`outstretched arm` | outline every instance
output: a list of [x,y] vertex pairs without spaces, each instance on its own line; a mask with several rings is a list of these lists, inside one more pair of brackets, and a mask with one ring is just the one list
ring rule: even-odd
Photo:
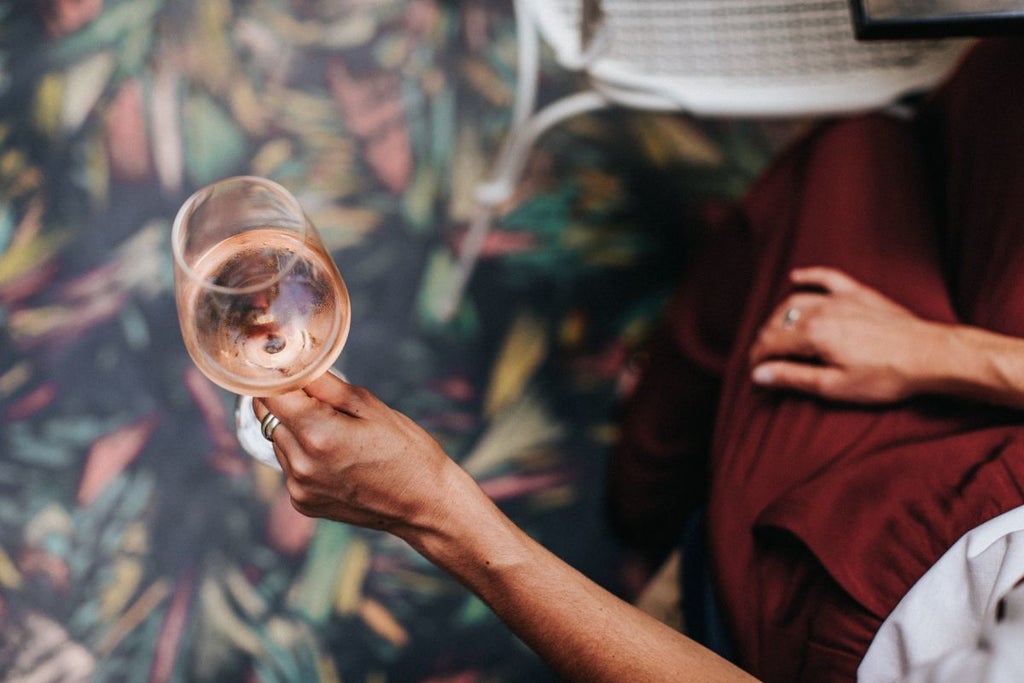
[[801,290],[786,298],[767,320],[750,351],[753,381],[763,386],[801,391],[832,400],[869,404],[891,403],[921,394],[939,394],[1016,408],[1024,408],[1024,340],[974,327],[923,320],[880,293],[836,269],[821,267],[794,269],[790,278]]
[[672,629],[612,595],[535,542],[502,513],[474,482],[425,431],[366,391],[328,374],[301,391],[253,402],[259,418],[269,409],[282,420],[272,437],[294,506],[305,514],[388,531],[401,538],[480,597],[525,642],[567,681],[753,681],[750,676]]

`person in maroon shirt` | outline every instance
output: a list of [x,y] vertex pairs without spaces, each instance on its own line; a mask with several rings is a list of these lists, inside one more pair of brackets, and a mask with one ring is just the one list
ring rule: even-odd
[[857,667],[880,624],[920,576],[965,532],[1024,502],[1024,214],[1024,107],[1017,70],[1024,61],[1024,41],[1005,39],[977,46],[949,81],[909,119],[879,113],[823,123],[776,161],[690,269],[649,349],[649,365],[623,416],[624,438],[613,460],[609,503],[619,527],[638,547],[656,558],[678,536],[691,509],[704,510],[711,583],[739,664],[767,681],[854,681]]

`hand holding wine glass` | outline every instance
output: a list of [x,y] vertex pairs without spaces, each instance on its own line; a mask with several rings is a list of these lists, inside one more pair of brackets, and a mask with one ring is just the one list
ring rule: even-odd
[[[668,680],[667,672],[691,671],[700,680],[750,680],[730,664],[599,587],[520,530],[427,432],[365,391],[324,376],[342,349],[349,327],[349,297],[339,273],[295,199],[277,184],[255,178],[231,178],[204,188],[185,203],[174,223],[175,286],[180,323],[187,348],[196,364],[212,381],[231,391],[267,398],[257,404],[261,413],[272,406],[289,422],[277,443],[287,470],[287,489],[294,506],[303,513],[391,531],[472,590],[564,676],[575,680]],[[250,396],[243,396],[236,413],[242,445],[258,460],[281,469],[270,443],[275,418],[270,411],[257,423]],[[659,652],[661,656],[633,658],[639,641],[642,652]],[[252,430],[266,438],[246,442]],[[609,650],[608,642],[625,644]]]
[[[181,206],[172,229],[176,302],[185,345],[196,366],[214,383],[241,396],[236,413],[240,440],[248,452],[264,463],[278,466],[269,443],[253,441],[247,420],[252,422],[251,397],[276,395],[300,388],[331,369],[347,339],[350,321],[350,300],[344,281],[311,222],[297,201],[283,186],[262,178],[243,176],[224,179],[198,190]],[[273,428],[268,420],[261,427],[268,442]]]

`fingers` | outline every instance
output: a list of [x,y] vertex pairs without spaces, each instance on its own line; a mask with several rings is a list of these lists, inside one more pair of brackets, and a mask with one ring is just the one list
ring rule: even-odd
[[881,297],[876,292],[840,270],[826,266],[812,266],[793,269],[790,273],[790,280],[798,289],[787,297],[773,312],[762,327],[751,349],[749,356],[753,364],[775,357],[793,356],[804,358],[817,358],[821,341],[815,330],[821,331],[815,321],[826,308],[833,306],[840,301],[868,304],[876,303]]
[[309,458],[324,462],[337,452],[340,444],[338,434],[345,434],[344,443],[351,446],[359,441],[358,435],[362,434],[359,423],[369,426],[385,421],[371,418],[382,418],[393,421],[392,411],[365,389],[351,385],[336,375],[327,373],[300,390],[274,396],[254,399],[253,404],[257,418],[261,419],[269,410],[282,421],[274,432],[273,440],[276,454],[286,474],[299,475],[310,468]]
[[776,308],[762,327],[750,350],[749,356],[752,364],[774,357],[790,356],[811,357],[815,355],[816,349],[810,337],[806,332],[809,319],[813,317],[821,305],[823,294],[798,293],[790,296]]
[[[328,373],[313,381],[301,390],[294,391],[280,395],[255,399],[254,406],[261,405],[263,410],[269,410],[285,423],[292,425],[295,431],[302,431],[305,425],[313,424],[329,416],[339,412],[352,417],[363,417],[370,411],[382,405],[368,390],[350,384],[334,374]],[[257,410],[257,417],[262,417]]]
[[805,363],[780,360],[764,362],[756,366],[752,373],[752,379],[755,384],[779,389],[789,389],[829,398],[832,394],[832,387],[842,379],[842,371],[834,367]]
[[860,290],[865,286],[842,271],[831,267],[821,266],[813,266],[811,267],[797,268],[790,272],[790,279],[793,284],[802,287],[815,287],[834,294],[849,294]]
[[[287,475],[290,471],[290,464],[284,454],[284,443],[292,444],[295,441],[286,424],[282,422],[273,430],[271,442],[275,456],[283,471]],[[270,411],[260,398],[254,398],[252,403],[253,411],[257,419],[261,421]]]
[[782,328],[791,329],[800,325],[802,320],[806,325],[806,321],[821,305],[825,295],[807,292],[799,292],[790,295],[780,304],[776,308],[765,323],[765,327],[777,326]]
[[304,391],[308,396],[330,405],[335,409],[353,417],[364,417],[368,411],[373,409],[382,404],[366,389],[348,383],[335,374],[327,373],[304,387]]
[[275,396],[262,398],[258,401],[276,415],[281,421],[293,434],[301,433],[318,423],[329,418],[334,411],[327,405],[308,395],[302,389]]

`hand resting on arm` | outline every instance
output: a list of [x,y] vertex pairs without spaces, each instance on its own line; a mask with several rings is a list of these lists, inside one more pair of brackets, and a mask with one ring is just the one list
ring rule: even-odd
[[606,591],[535,542],[500,511],[466,472],[450,459],[435,440],[408,418],[388,407],[369,392],[328,374],[299,392],[253,401],[258,418],[272,411],[282,422],[273,434],[276,454],[284,471],[293,506],[304,514],[384,530],[396,535],[482,598],[520,638],[542,656],[563,679],[573,681],[753,681],[743,671]]
[[[753,381],[762,386],[800,391],[836,401],[869,404],[893,403],[922,394],[946,395],[1014,408],[1024,408],[1024,340],[970,326],[924,320],[882,294],[838,270],[824,267],[794,269],[790,279],[800,289],[786,298],[767,319],[750,350]],[[798,317],[787,321],[786,313],[792,309],[799,311]]]

